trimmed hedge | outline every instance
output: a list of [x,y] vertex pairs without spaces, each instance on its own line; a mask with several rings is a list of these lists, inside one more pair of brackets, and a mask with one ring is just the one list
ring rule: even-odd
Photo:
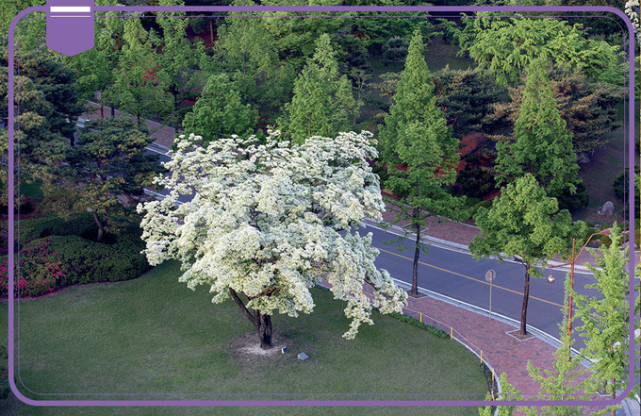
[[414,318],[401,314],[393,312],[388,315],[408,324],[424,330],[440,338],[449,338],[449,334],[442,330],[426,324],[421,322]]

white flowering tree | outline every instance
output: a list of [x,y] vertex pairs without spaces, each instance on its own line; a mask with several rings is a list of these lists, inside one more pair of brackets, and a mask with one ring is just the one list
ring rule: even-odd
[[[344,337],[353,340],[361,323],[373,324],[371,314],[372,306],[378,307],[382,313],[399,312],[406,303],[406,294],[395,286],[388,272],[375,267],[374,260],[379,251],[371,247],[371,233],[363,237],[351,229],[361,226],[365,216],[381,219],[382,201],[378,177],[372,173],[367,160],[377,156],[371,132],[342,133],[336,138],[311,137],[300,146],[277,140],[277,132],[271,132],[263,145],[254,137],[216,140],[206,148],[199,145],[200,136],[178,137],[176,150],[165,165],[170,174],[155,180],[170,192],[164,200],[148,202],[137,208],[144,216],[141,224],[146,245],[145,253],[150,264],[155,265],[167,259],[178,259],[182,264],[181,281],[193,289],[199,285],[209,285],[215,304],[231,297],[258,332],[261,348],[270,349],[272,335],[271,314],[280,313],[295,317],[313,311],[314,303],[309,290],[322,279],[327,279],[335,298],[346,301],[345,315],[353,320]],[[363,292],[366,282],[374,288],[372,304]],[[176,201],[182,195],[193,195],[192,201],[177,206]]]

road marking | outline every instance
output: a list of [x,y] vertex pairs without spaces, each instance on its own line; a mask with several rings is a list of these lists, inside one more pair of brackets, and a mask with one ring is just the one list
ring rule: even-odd
[[[446,269],[427,263],[419,261],[420,264],[442,271],[448,273],[490,286],[488,282]],[[397,253],[380,248],[381,247],[371,246],[382,252],[384,252],[413,262],[413,259],[399,254]],[[533,299],[556,306],[562,307],[563,305],[544,299],[529,295],[529,299]],[[493,284],[492,286],[499,289],[523,296],[523,293],[507,288],[503,287],[499,285]]]

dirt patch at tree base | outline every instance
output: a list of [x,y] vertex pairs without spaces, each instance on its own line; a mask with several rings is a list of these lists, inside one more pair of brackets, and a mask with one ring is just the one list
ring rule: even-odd
[[282,355],[281,348],[288,345],[291,351],[286,354],[292,354],[291,349],[292,340],[276,333],[272,336],[272,348],[265,350],[260,347],[260,341],[257,333],[247,333],[235,339],[230,342],[230,351],[236,356],[243,359],[268,358],[276,358]]

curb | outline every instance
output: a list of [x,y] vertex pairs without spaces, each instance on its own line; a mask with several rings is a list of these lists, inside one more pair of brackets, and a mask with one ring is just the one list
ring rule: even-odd
[[[471,255],[468,245],[451,241],[428,235],[422,234],[421,240],[425,240],[435,246],[466,254]],[[375,220],[370,218],[367,218],[362,221],[371,227],[400,236],[415,238],[415,234],[411,232],[408,232],[401,227],[394,225],[388,225],[387,229],[381,226],[381,222]],[[574,265],[575,272],[582,272],[588,274],[592,274],[588,268],[582,265]],[[545,263],[548,265],[555,266],[566,264],[561,262],[551,260]],[[569,272],[571,267],[567,266],[558,268],[557,270]],[[505,256],[503,261],[518,262],[514,260],[509,256]],[[497,256],[490,256],[491,259],[497,259]]]

